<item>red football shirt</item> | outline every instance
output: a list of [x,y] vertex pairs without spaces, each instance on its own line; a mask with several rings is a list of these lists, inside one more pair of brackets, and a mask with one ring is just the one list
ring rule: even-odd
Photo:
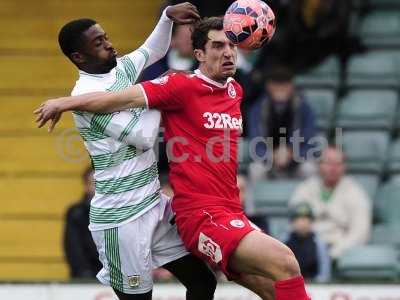
[[165,131],[164,136],[167,143],[170,171],[169,177],[174,193],[173,207],[175,211],[219,205],[231,207],[236,210],[241,210],[237,180],[237,142],[242,130],[242,120],[240,106],[242,95],[242,87],[233,79],[229,79],[225,85],[220,84],[208,78],[197,69],[194,74],[174,73],[158,79],[142,83],[142,87],[147,98],[148,107],[161,110]]

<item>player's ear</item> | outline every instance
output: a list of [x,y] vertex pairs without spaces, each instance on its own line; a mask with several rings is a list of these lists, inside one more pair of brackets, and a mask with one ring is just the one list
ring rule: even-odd
[[196,59],[199,63],[204,62],[206,60],[205,55],[205,54],[204,50],[199,49],[195,49],[194,51],[194,55]]
[[75,52],[71,53],[70,57],[73,62],[77,64],[80,64],[85,62],[85,59],[84,55],[78,52]]

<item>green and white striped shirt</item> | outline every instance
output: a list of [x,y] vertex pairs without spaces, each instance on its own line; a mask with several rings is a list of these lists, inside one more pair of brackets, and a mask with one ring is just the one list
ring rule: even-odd
[[[73,113],[76,126],[89,153],[95,172],[94,176],[96,188],[95,195],[91,202],[89,230],[101,230],[115,227],[128,222],[138,217],[160,202],[158,175],[156,157],[153,148],[154,142],[158,135],[160,116],[158,111],[138,108],[109,114],[95,114],[77,111]],[[147,49],[143,47],[119,59],[116,67],[106,74],[90,74],[80,70],[80,76],[71,94],[76,95],[97,91],[119,91],[133,85],[141,72],[148,63],[149,55]]]
[[[108,114],[95,114],[77,111],[73,113],[76,126],[83,139],[92,161],[95,171],[94,177],[96,187],[95,196],[91,201],[89,229],[93,231],[116,227],[139,217],[154,206],[160,201],[160,187],[157,168],[156,158],[153,148],[154,143],[158,136],[160,120],[160,111],[139,108]],[[127,88],[135,83],[143,69],[162,58],[168,51],[171,39],[172,29],[172,22],[166,15],[165,9],[158,23],[153,31],[141,47],[117,60],[117,66],[106,74],[90,74],[80,70],[80,76],[71,94],[76,95],[98,91],[119,91]]]

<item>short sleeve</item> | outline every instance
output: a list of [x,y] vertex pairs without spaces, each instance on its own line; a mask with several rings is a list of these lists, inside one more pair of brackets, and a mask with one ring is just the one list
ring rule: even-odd
[[184,76],[174,73],[162,77],[151,81],[147,81],[140,84],[145,95],[148,108],[153,108],[161,110],[178,110],[182,108],[184,103],[182,100],[185,94],[185,80]]

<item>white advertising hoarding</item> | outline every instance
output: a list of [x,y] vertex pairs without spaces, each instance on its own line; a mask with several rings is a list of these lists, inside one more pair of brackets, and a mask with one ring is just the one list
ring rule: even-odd
[[[101,300],[114,300],[116,299],[111,289],[100,285],[92,284],[59,284],[37,285],[19,285],[4,284],[0,286],[0,299],[3,300]],[[400,285],[311,285],[307,287],[312,300],[400,300]],[[217,289],[215,300],[258,300],[260,299],[240,286],[226,284],[220,284]],[[167,284],[163,285],[157,285],[154,287],[153,300],[185,300],[185,292],[181,285],[174,284]]]

